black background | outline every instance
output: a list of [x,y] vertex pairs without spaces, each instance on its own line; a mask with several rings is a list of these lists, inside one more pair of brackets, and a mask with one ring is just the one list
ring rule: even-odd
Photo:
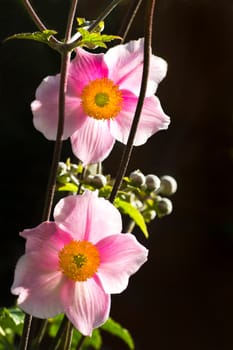
[[[138,231],[137,238],[150,249],[149,261],[131,280],[128,289],[121,295],[113,296],[111,316],[130,330],[136,341],[136,349],[223,350],[233,349],[232,329],[233,323],[233,222],[232,208],[233,150],[232,126],[233,116],[233,25],[233,0],[157,0],[153,37],[153,52],[168,61],[168,75],[160,85],[157,93],[167,114],[171,116],[171,125],[167,131],[156,134],[143,147],[135,148],[128,171],[139,168],[145,173],[170,174],[178,180],[178,191],[173,198],[174,210],[171,216],[155,221],[150,226],[150,237],[147,242]],[[0,184],[1,204],[0,208],[1,236],[1,272],[0,304],[10,306],[15,300],[9,290],[12,282],[15,263],[24,250],[24,241],[17,236],[19,231],[36,225],[40,222],[53,145],[33,128],[30,107],[36,88],[44,76],[55,74],[59,71],[60,59],[58,54],[42,44],[26,41],[13,41],[2,43],[4,38],[15,33],[35,31],[35,27],[19,0],[0,0],[0,33],[1,45],[0,58],[1,178]],[[65,0],[38,0],[33,3],[48,27],[57,30],[62,39],[70,1]],[[91,19],[96,17],[109,1],[99,0],[79,0],[77,16]],[[130,1],[124,1],[106,21],[106,32],[116,33]],[[105,172],[115,176],[122,146],[118,143],[109,158],[104,163]],[[136,39],[143,34],[143,8],[139,13],[127,39]],[[121,343],[106,338],[106,349],[125,349]],[[68,140],[64,145],[63,160],[71,153]]]

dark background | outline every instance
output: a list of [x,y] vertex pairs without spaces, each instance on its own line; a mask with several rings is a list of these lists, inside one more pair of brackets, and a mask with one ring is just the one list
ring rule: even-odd
[[[153,52],[168,61],[168,75],[160,85],[157,93],[165,110],[171,117],[172,123],[167,131],[156,134],[144,146],[134,149],[129,170],[140,168],[144,173],[169,174],[178,180],[178,191],[173,198],[174,210],[171,216],[153,222],[150,226],[150,237],[147,242],[138,231],[137,238],[150,249],[149,261],[131,280],[128,289],[121,295],[113,296],[111,316],[129,329],[136,340],[136,349],[178,350],[227,350],[233,348],[232,328],[233,324],[233,203],[232,199],[233,171],[233,134],[232,129],[233,113],[233,0],[157,0],[153,37]],[[46,75],[56,74],[59,70],[60,59],[58,54],[42,44],[26,41],[12,41],[1,44],[0,59],[1,177],[0,185],[1,201],[0,211],[1,233],[1,275],[0,304],[10,306],[15,300],[9,290],[12,282],[15,263],[24,250],[24,241],[17,236],[19,231],[36,225],[40,222],[53,145],[33,128],[30,103],[34,98],[35,89]],[[20,0],[0,0],[0,39],[16,33],[37,30],[23,8]],[[67,0],[38,0],[33,3],[48,27],[57,30],[62,39],[69,4]],[[109,1],[99,0],[79,0],[78,17],[95,18]],[[129,3],[125,0],[106,21],[106,33],[116,33]],[[109,159],[104,162],[105,172],[115,175],[122,146],[118,144]],[[136,39],[143,34],[143,9],[138,14],[127,39]],[[107,349],[124,349],[121,343],[106,337]],[[68,140],[64,145],[63,160],[71,153]]]

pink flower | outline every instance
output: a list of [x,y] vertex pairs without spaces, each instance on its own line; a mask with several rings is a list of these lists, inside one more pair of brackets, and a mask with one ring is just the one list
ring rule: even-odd
[[132,234],[121,234],[122,224],[121,217],[117,209],[109,202],[102,198],[98,198],[96,193],[87,192],[82,195],[64,197],[56,206],[54,212],[55,222],[44,222],[35,228],[24,230],[21,234],[26,240],[26,252],[19,260],[16,266],[14,282],[11,290],[13,294],[18,295],[18,304],[26,312],[38,318],[49,318],[61,313],[65,313],[74,326],[84,335],[91,335],[93,329],[103,324],[109,318],[110,304],[110,294],[122,292],[127,286],[130,275],[134,274],[147,259],[147,249],[140,244]]
[[[126,144],[139,95],[143,64],[143,38],[126,44],[116,46],[108,50],[106,54],[92,54],[80,48],[76,49],[76,57],[70,62],[65,108],[65,122],[63,139],[71,138],[73,152],[85,165],[104,160],[109,154],[116,140]],[[167,64],[162,58],[151,55],[151,60],[148,86],[140,121],[134,142],[135,146],[144,144],[148,138],[161,129],[167,129],[170,119],[163,111],[158,98],[154,96],[158,83],[166,76]],[[31,104],[34,125],[48,140],[55,140],[57,127],[58,113],[58,95],[60,74],[53,76],[49,76],[44,79],[36,91],[36,99]]]

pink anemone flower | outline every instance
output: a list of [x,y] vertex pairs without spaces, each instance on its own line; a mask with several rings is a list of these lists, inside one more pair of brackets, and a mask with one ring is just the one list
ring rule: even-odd
[[[76,51],[76,57],[70,62],[65,107],[65,121],[63,139],[71,138],[72,149],[74,154],[86,165],[104,160],[109,154],[116,140],[126,144],[137,104],[140,89],[143,65],[143,51],[144,39],[135,40],[123,45],[118,45],[110,49],[104,54],[96,54],[90,53],[79,47]],[[148,138],[161,129],[167,129],[170,119],[163,111],[159,100],[154,94],[160,81],[165,77],[167,69],[167,63],[161,58],[151,55],[149,77],[146,95],[134,143],[135,146],[144,144]],[[47,139],[56,140],[56,135],[58,116],[58,98],[60,75],[59,75],[46,77],[37,89],[36,98],[32,103],[33,121],[35,128],[42,132]]]
[[139,243],[133,235],[128,233],[122,234],[122,223],[119,211],[108,201],[99,197],[93,192],[86,192],[82,195],[69,196],[59,201],[54,210],[54,222],[44,222],[35,228],[24,230],[20,235],[26,239],[26,252],[19,260],[16,266],[14,281],[11,290],[13,294],[18,295],[18,305],[26,312],[38,318],[49,318],[63,312],[76,328],[84,335],[91,335],[93,329],[99,327],[108,319],[110,310],[110,294],[122,292],[127,286],[130,275],[134,274],[147,259],[148,250]]

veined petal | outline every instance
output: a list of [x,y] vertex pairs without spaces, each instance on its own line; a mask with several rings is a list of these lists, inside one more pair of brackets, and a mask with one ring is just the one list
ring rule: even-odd
[[96,79],[103,78],[108,76],[108,70],[107,66],[104,61],[104,54],[100,53],[101,54],[96,54],[90,53],[85,50],[79,47],[76,51],[76,56],[71,62],[69,72],[69,79],[70,83],[73,80],[72,84],[76,86],[78,95],[82,93],[83,87],[87,85],[91,81]]
[[103,239],[96,245],[100,254],[101,263],[98,269],[97,274],[99,277],[104,289],[106,293],[119,293],[123,291],[127,286],[130,275],[134,274],[141,266],[147,259],[148,251],[145,247],[140,244],[132,234],[116,234],[118,235],[109,236]]
[[[170,119],[163,111],[158,98],[156,96],[153,96],[145,98],[136,134],[134,141],[134,145],[136,146],[144,144],[150,136],[162,129],[167,129],[170,122]],[[138,98],[136,97],[128,91],[123,91],[124,105],[122,110],[119,114],[115,119],[110,121],[110,131],[112,135],[117,140],[125,144],[127,143],[128,138],[130,130],[137,104]]]
[[[59,92],[60,74],[54,76],[49,76],[44,79],[37,89],[36,94],[36,99],[31,103],[31,107],[33,115],[33,123],[36,129],[43,133],[46,138],[50,140],[55,140],[56,138],[58,122],[58,104]],[[76,130],[80,128],[84,122],[86,117],[83,113],[82,108],[80,104],[80,99],[77,95],[73,95],[73,91],[72,87],[69,87],[66,95],[65,108],[65,117],[64,126],[63,139],[66,139],[73,134]]]
[[113,147],[115,141],[109,131],[108,120],[97,120],[93,118],[88,117],[82,127],[74,133],[71,137],[71,141],[73,153],[82,161],[84,165],[95,163],[102,161],[107,158]]
[[16,295],[19,295],[18,304],[24,311],[36,317],[43,318],[53,317],[63,311],[63,307],[60,301],[60,291],[61,287],[64,282],[64,278],[61,272],[52,268],[47,260],[42,257],[39,253],[32,252],[22,256],[19,260],[16,266],[14,282],[11,288],[11,292]]
[[87,191],[82,195],[69,196],[59,201],[54,210],[54,218],[57,225],[63,230],[69,232],[75,240],[86,240],[95,243],[106,236],[121,232],[122,228],[122,222],[120,213],[111,203],[103,198],[99,198],[95,192]]
[[[135,41],[131,41],[123,45],[118,45],[108,50],[105,55],[104,59],[109,69],[108,77],[112,80],[122,89],[128,90],[132,92],[137,96],[139,95],[142,76],[143,65],[144,55],[144,39],[142,38]],[[150,96],[154,94],[157,88],[159,82],[165,77],[167,69],[167,65],[166,61],[159,57],[151,55],[150,68],[146,95]]]
[[62,249],[65,244],[69,243],[72,238],[69,234],[63,231],[53,222],[44,222],[36,227],[31,229],[27,229],[19,234],[27,240],[26,245],[26,252],[33,252],[33,251],[37,252],[43,249],[45,250],[45,255],[57,255],[60,250]]
[[68,283],[64,286],[63,293],[63,307],[67,316],[74,326],[76,328],[85,336],[91,336],[93,329],[97,328],[103,324],[107,320],[109,316],[110,306],[110,295],[105,293],[102,288],[97,278],[91,278],[84,282],[78,282],[71,285],[71,288]]

